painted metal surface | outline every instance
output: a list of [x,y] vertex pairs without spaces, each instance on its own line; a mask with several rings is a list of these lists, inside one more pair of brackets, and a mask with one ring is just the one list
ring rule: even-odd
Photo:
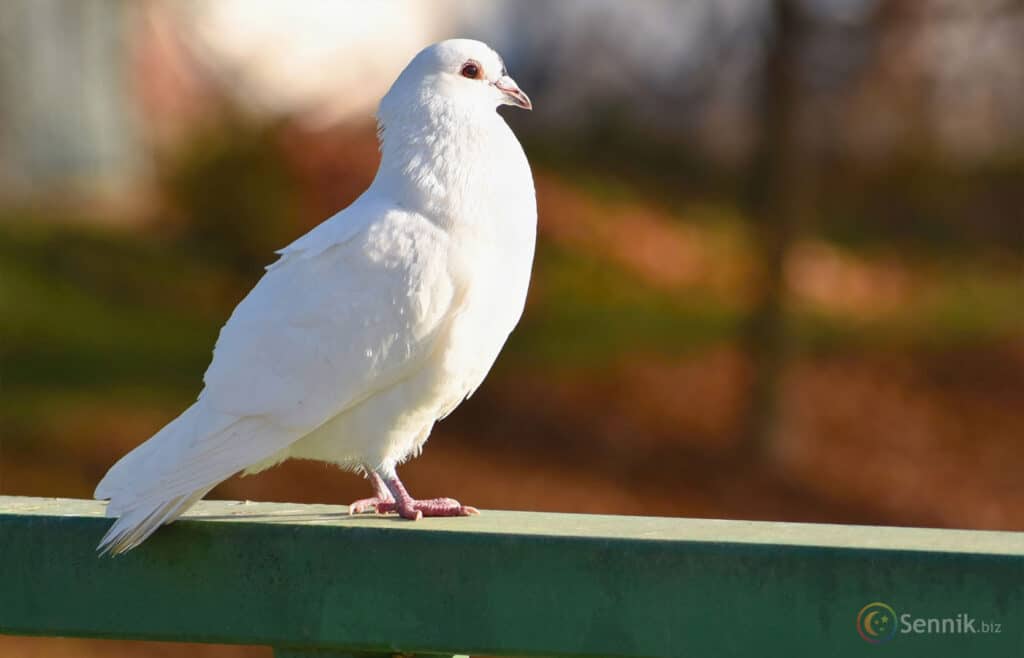
[[[92,501],[0,497],[0,633],[148,639],[271,645],[286,657],[326,649],[335,655],[452,654],[698,658],[757,655],[900,656],[1020,656],[1024,647],[1024,533],[991,532],[485,511],[480,517],[405,522],[391,517],[349,517],[343,507],[204,501],[185,519],[161,531],[140,548],[118,559],[97,559],[93,548],[110,521],[102,518],[103,504]],[[883,602],[893,613],[871,615],[873,602]]]

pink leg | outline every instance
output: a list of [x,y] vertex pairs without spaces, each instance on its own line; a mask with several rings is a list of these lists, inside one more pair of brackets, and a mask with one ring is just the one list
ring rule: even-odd
[[413,520],[418,520],[424,516],[466,516],[479,514],[479,510],[474,507],[463,505],[456,500],[449,498],[441,498],[417,500],[410,495],[394,471],[384,474],[383,481],[393,496],[393,501],[378,504],[376,508],[378,512],[384,512],[397,511],[402,518]]
[[390,511],[381,509],[382,505],[394,505],[394,500],[387,487],[379,475],[374,471],[370,471],[369,476],[373,485],[375,493],[373,497],[361,499],[354,502],[349,506],[349,514],[352,515],[372,510],[381,512]]

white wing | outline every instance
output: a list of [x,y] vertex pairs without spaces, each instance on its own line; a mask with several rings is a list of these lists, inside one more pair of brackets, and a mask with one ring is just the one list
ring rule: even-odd
[[[375,206],[372,201],[362,201],[282,252],[282,257],[238,306],[222,330],[205,381],[204,401],[220,412],[238,416],[265,415],[278,425],[308,432],[339,413],[415,371],[458,304],[460,294],[447,267],[448,234],[418,214]],[[346,222],[342,240],[337,240],[339,222]]]

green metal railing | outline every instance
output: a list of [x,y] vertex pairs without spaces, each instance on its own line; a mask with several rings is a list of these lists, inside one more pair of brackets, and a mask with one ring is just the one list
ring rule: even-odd
[[[270,645],[279,657],[383,655],[617,656],[654,658],[760,656],[999,656],[1024,656],[1024,533],[990,532],[485,511],[480,517],[404,522],[390,517],[349,517],[341,507],[207,501],[124,557],[97,559],[94,548],[110,521],[102,517],[103,505],[94,501],[0,497],[0,633]],[[870,616],[858,614],[870,603],[881,601],[895,613]],[[949,625],[938,633],[942,621],[961,619],[959,631]]]

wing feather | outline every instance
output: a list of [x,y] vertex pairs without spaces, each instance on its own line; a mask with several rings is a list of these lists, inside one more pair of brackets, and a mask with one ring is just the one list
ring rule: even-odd
[[448,235],[419,214],[390,209],[362,230],[310,257],[310,249],[284,252],[281,263],[272,268],[238,306],[219,335],[212,362],[204,378],[206,389],[202,395],[215,410],[237,416],[265,415],[276,424],[308,432],[358,402],[414,372],[431,351],[434,340],[455,309],[461,296],[443,256],[448,246]]

